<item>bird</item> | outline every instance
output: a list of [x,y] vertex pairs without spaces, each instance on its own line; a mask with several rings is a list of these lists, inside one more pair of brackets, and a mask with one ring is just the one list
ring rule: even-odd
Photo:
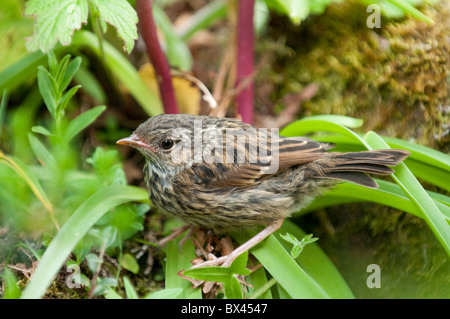
[[305,207],[325,191],[344,181],[372,188],[378,188],[377,182],[368,174],[389,175],[395,171],[389,166],[395,166],[411,154],[406,150],[396,149],[374,150],[355,152],[332,152],[333,144],[320,142],[306,137],[283,137],[277,128],[259,128],[232,118],[179,114],[160,114],[145,121],[128,137],[120,139],[115,143],[136,148],[145,157],[144,174],[145,182],[151,202],[164,213],[191,225],[211,229],[218,233],[265,227],[259,233],[228,255],[193,266],[192,268],[218,265],[229,266],[235,258],[263,240],[278,229],[286,218]]

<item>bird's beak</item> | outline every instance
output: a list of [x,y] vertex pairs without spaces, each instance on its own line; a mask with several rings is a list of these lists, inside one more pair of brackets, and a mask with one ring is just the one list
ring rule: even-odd
[[156,150],[151,146],[144,142],[141,138],[134,134],[133,134],[126,138],[123,138],[117,141],[116,144],[130,146],[137,148],[144,148],[149,150],[153,152],[156,152]]

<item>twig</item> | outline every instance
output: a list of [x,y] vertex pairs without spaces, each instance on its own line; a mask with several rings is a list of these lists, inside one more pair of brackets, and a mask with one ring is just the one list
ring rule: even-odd
[[[237,72],[236,87],[239,87],[240,83],[253,74],[254,54],[254,31],[253,22],[254,0],[239,0],[238,5],[237,42]],[[254,111],[253,102],[253,81],[251,80],[240,93],[236,96],[237,112],[242,118],[242,121],[251,124],[253,123],[253,115]]]
[[97,265],[96,271],[95,272],[91,281],[91,285],[90,289],[88,293],[87,299],[91,299],[95,290],[96,285],[98,276],[100,272],[104,259],[103,260],[106,249],[106,242],[103,242],[101,248],[100,247],[99,258],[100,262]]
[[161,97],[165,112],[168,114],[175,114],[179,113],[177,103],[175,97],[170,70],[166,57],[161,48],[157,35],[155,22],[153,16],[153,0],[137,0],[136,6],[139,18],[139,25],[142,36],[146,45],[149,56],[156,72],[156,77],[159,87]]

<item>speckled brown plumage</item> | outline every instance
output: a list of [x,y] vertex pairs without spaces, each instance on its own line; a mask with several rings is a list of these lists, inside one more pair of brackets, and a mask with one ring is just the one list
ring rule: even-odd
[[[146,160],[145,170],[146,182],[152,203],[166,213],[191,224],[221,231],[249,228],[259,225],[270,225],[289,216],[311,202],[322,190],[333,186],[340,180],[346,180],[369,187],[377,187],[377,183],[366,173],[386,175],[394,171],[387,166],[394,166],[407,157],[409,152],[402,150],[382,150],[348,153],[326,152],[333,146],[303,137],[288,138],[273,134],[267,130],[260,130],[234,119],[186,115],[161,115],[151,118],[139,126],[130,138],[122,139],[117,143],[130,145],[137,148],[144,156]],[[227,139],[231,135],[233,140]]]

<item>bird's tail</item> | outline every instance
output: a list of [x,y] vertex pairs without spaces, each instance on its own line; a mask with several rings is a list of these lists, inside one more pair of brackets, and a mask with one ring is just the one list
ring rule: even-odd
[[317,178],[325,178],[349,181],[360,185],[372,188],[378,188],[378,184],[367,174],[388,175],[395,171],[387,166],[395,166],[410,155],[409,151],[397,149],[388,149],[386,150],[376,150],[368,151],[343,153],[331,152],[319,160],[310,163],[315,173],[312,177]]

